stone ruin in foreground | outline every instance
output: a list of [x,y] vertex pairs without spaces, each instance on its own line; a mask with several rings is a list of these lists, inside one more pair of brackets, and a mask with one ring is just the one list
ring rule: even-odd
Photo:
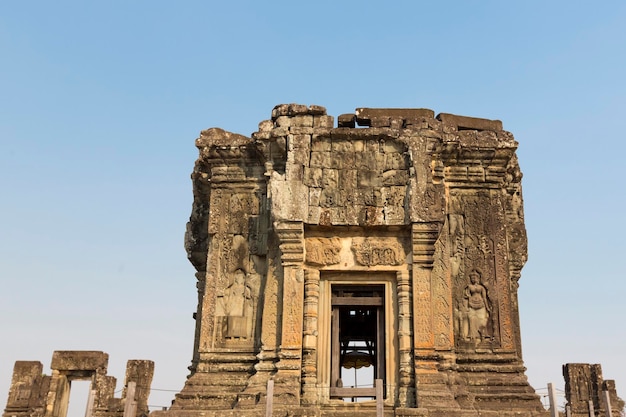
[[[203,131],[195,143],[200,152],[193,174],[194,202],[186,237],[186,250],[197,271],[198,306],[191,374],[169,410],[152,412],[153,417],[265,416],[269,406],[275,416],[403,416],[500,417],[548,415],[527,379],[522,358],[517,296],[518,280],[528,254],[521,191],[521,175],[516,156],[517,143],[498,121],[444,114],[425,109],[361,109],[338,117],[338,128],[322,106],[278,105],[251,138],[214,128]],[[97,416],[120,417],[119,409],[108,409],[104,401]],[[3,417],[17,416],[10,400]],[[58,412],[48,411],[35,417],[66,417]]]
[[51,363],[52,375],[43,375],[43,365],[37,361],[16,361],[6,407],[2,417],[63,417],[67,416],[72,381],[90,381],[90,390],[85,415],[92,417],[123,417],[145,416],[148,412],[148,400],[154,369],[154,362],[145,360],[128,360],[124,383],[120,399],[115,397],[116,378],[107,374],[109,354],[97,351],[54,351]]

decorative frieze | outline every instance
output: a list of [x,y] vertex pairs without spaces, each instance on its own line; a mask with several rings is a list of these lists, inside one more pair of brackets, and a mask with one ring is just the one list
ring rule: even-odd
[[365,266],[376,266],[380,265],[393,266],[399,265],[405,263],[405,254],[402,246],[398,241],[390,239],[378,239],[370,238],[358,239],[356,238],[352,240],[352,248],[357,264]]

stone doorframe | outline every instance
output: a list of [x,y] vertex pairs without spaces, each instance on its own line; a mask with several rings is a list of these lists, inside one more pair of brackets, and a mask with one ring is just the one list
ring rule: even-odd
[[400,288],[408,278],[408,271],[361,270],[349,271],[321,271],[313,269],[305,269],[304,331],[303,390],[303,402],[315,402],[323,404],[338,402],[345,403],[341,400],[331,399],[330,393],[331,383],[331,353],[332,285],[350,285],[363,286],[374,285],[384,287],[385,345],[385,404],[392,406],[396,404],[401,391],[407,388],[399,386],[400,364],[399,339],[399,327],[403,327],[403,318],[399,318],[399,311],[409,311],[408,297],[398,297]]
[[102,402],[102,397],[107,397],[108,392],[115,388],[115,378],[107,376],[108,355],[102,352],[92,351],[55,351],[51,363],[52,374],[46,408],[46,417],[66,417],[68,409],[72,381],[79,380],[90,381],[90,389],[95,395],[94,401],[97,405]]

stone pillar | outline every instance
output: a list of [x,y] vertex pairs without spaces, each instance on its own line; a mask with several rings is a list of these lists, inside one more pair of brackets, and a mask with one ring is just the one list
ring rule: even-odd
[[92,377],[92,387],[91,389],[95,391],[95,396],[92,411],[93,417],[104,417],[108,415],[110,411],[115,409],[116,406],[120,406],[121,402],[121,399],[114,398],[117,381],[115,377],[106,375],[106,372],[97,372]]
[[416,357],[422,354],[431,354],[434,350],[434,334],[431,309],[432,302],[431,276],[435,249],[435,245],[439,232],[439,226],[435,223],[414,223],[412,227],[413,267],[413,308],[414,330],[414,344]]
[[618,412],[617,397],[613,381],[603,381],[601,365],[597,364],[575,363],[568,363],[563,366],[563,374],[565,381],[565,392],[567,403],[571,410],[572,417],[587,417],[589,408],[589,404],[592,404],[598,416],[605,417],[605,406],[602,400],[602,393],[603,389],[609,388],[609,394],[615,398],[616,402],[611,404]]
[[411,326],[411,320],[412,316],[411,307],[411,291],[410,276],[408,271],[398,271],[396,275],[397,283],[398,315],[399,373],[398,401],[400,407],[410,407],[415,406],[415,383],[413,365],[411,358],[412,354],[412,342],[413,330]]
[[66,376],[57,370],[53,370],[51,377],[51,381],[47,399],[46,411],[45,416],[48,417],[66,417],[69,402],[70,384]]
[[602,386],[603,395],[604,394],[608,396],[608,400],[614,415],[619,415],[616,413],[623,413],[624,403],[618,396],[616,391],[615,382],[614,380],[604,380]]
[[275,377],[276,385],[275,395],[280,398],[280,402],[284,404],[300,404],[300,381],[302,362],[303,310],[304,290],[304,272],[302,267],[304,252],[304,231],[302,222],[296,221],[275,221],[274,230],[278,238],[280,251],[283,276],[282,283],[282,299],[281,342],[278,354],[279,360],[276,366],[278,371]]
[[11,417],[42,416],[44,410],[46,398],[40,393],[47,392],[46,384],[49,383],[49,377],[42,377],[43,364],[37,361],[17,361],[14,366],[11,384],[7,402],[3,417]]
[[147,360],[129,360],[127,363],[124,390],[122,397],[126,398],[127,394],[128,384],[130,382],[135,382],[135,386],[134,399],[136,403],[136,416],[146,415],[149,413],[148,400],[150,393],[150,388],[154,371],[154,362]]
[[[264,393],[266,389],[267,381],[276,371],[276,363],[278,359],[279,311],[279,305],[278,298],[280,293],[279,288],[279,281],[277,275],[277,267],[274,263],[273,259],[279,255],[274,254],[275,250],[270,248],[268,254],[268,258],[273,260],[269,262],[266,278],[265,288],[262,294],[262,300],[263,306],[261,314],[260,351],[257,356],[258,361],[254,367],[256,372],[252,377],[249,383],[249,388],[254,392]],[[273,240],[270,240],[270,246],[273,246]]]
[[319,303],[320,291],[320,270],[310,269],[304,271],[304,320],[303,343],[302,387],[303,395],[302,400],[304,404],[313,404],[317,402],[320,397],[317,390],[317,356]]
[[[453,408],[459,408],[447,384],[447,377],[438,371],[443,362],[439,350],[450,350],[451,336],[450,291],[445,289],[444,284],[448,281],[445,276],[435,276],[433,269],[435,261],[436,243],[440,236],[441,225],[436,222],[426,222],[412,224],[413,260],[413,298],[414,342],[415,393],[417,406],[421,408],[435,407],[448,409]],[[440,275],[444,272],[438,271]]]

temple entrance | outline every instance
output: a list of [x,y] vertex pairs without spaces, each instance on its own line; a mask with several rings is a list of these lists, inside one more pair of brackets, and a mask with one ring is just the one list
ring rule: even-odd
[[331,310],[331,385],[330,394],[332,398],[343,398],[347,401],[356,401],[361,398],[373,398],[374,380],[379,379],[385,380],[385,324],[384,309],[385,289],[383,285],[341,285],[332,285]]

